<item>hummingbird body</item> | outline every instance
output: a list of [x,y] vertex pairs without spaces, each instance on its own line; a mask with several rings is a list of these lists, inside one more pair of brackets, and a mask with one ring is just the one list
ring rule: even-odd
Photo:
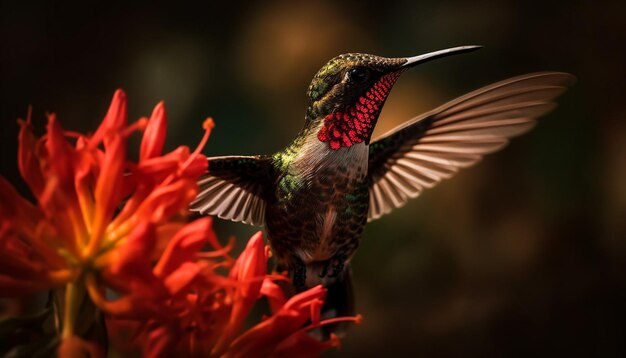
[[355,252],[367,219],[367,206],[369,196],[367,178],[367,164],[368,147],[363,143],[359,143],[344,151],[334,151],[318,139],[314,134],[303,141],[302,148],[294,148],[297,154],[292,156],[281,153],[274,156],[277,167],[281,169],[274,195],[268,202],[265,219],[267,231],[279,264],[287,268],[293,268],[294,281],[301,283],[307,288],[320,283],[327,284],[343,272],[344,265]]
[[270,156],[230,156],[209,158],[209,171],[199,182],[200,192],[191,205],[192,210],[236,221],[265,226],[279,269],[287,269],[297,290],[321,284],[327,287],[344,278],[347,273],[347,265],[355,252],[366,223],[404,205],[407,201],[463,168],[478,162],[486,154],[497,150],[508,144],[508,138],[521,134],[533,127],[537,118],[555,107],[552,100],[574,81],[571,75],[555,72],[535,73],[506,80],[468,94],[407,122],[371,143],[371,136],[388,94],[401,73],[417,64],[448,55],[476,50],[477,46],[465,46],[408,58],[387,58],[364,54],[345,54],[332,59],[315,76],[308,90],[309,101],[303,129],[286,149]]

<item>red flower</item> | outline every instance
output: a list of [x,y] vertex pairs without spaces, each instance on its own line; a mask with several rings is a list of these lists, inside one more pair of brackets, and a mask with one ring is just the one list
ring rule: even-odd
[[[82,354],[102,355],[105,350],[95,342],[89,342],[78,336],[74,329],[85,295],[107,315],[109,330],[121,321],[133,327],[146,356],[192,355],[238,357],[253,355],[312,356],[338,344],[337,336],[323,342],[310,335],[309,331],[322,325],[339,321],[361,321],[359,316],[320,321],[320,312],[325,296],[325,289],[317,287],[287,299],[275,280],[288,280],[285,276],[267,273],[268,250],[260,232],[254,235],[238,259],[228,256],[234,242],[222,247],[213,232],[211,218],[203,218],[187,223],[188,204],[196,195],[198,177],[207,170],[207,159],[199,153],[207,140],[214,123],[210,119],[204,122],[205,135],[194,153],[182,145],[168,154],[161,154],[165,141],[166,115],[163,103],[157,104],[150,118],[127,125],[126,95],[118,89],[100,127],[90,136],[64,131],[53,114],[48,116],[47,135],[37,139],[32,133],[30,117],[20,123],[18,165],[22,175],[36,199],[36,205],[22,198],[4,178],[0,177],[0,295],[17,296],[41,290],[58,289],[65,297],[61,305],[62,340],[57,352],[61,357]],[[273,313],[260,323],[246,330],[243,325],[255,304],[264,296],[269,303]],[[137,163],[130,161],[126,156],[128,137],[137,130],[144,130]],[[207,245],[210,251],[201,251]]]
[[[173,310],[174,315],[155,315],[139,328],[139,334],[146,356],[153,357],[178,355],[183,356],[214,356],[237,357],[278,355],[291,356],[316,356],[328,348],[338,346],[339,340],[333,335],[329,341],[319,341],[307,332],[326,324],[342,321],[360,322],[360,316],[340,318],[320,321],[320,311],[324,301],[326,290],[318,286],[286,300],[281,288],[272,280],[287,280],[284,276],[266,274],[267,251],[260,231],[251,238],[243,252],[231,268],[228,277],[221,276],[214,270],[220,266],[219,262],[201,261],[195,262],[189,261],[179,269],[185,272],[179,275],[185,277],[168,296],[162,296],[160,300],[164,310]],[[273,308],[273,314],[260,323],[247,330],[241,328],[253,305],[263,296],[267,297]],[[146,320],[142,313],[135,310],[135,315],[125,315],[125,319]],[[227,258],[215,241],[212,245],[220,257]],[[160,267],[160,263],[154,269],[154,273]],[[219,261],[228,265],[228,261]]]
[[[184,227],[187,205],[196,193],[196,179],[207,169],[207,159],[198,153],[206,141],[213,125],[211,119],[205,122],[206,133],[198,149],[193,153],[183,146],[165,155],[161,155],[165,136],[165,109],[161,102],[155,109],[150,120],[142,119],[129,126],[127,121],[126,98],[124,92],[118,90],[101,125],[91,137],[62,130],[54,114],[48,116],[47,135],[36,139],[31,130],[31,120],[20,121],[18,164],[21,174],[38,202],[34,205],[22,198],[4,178],[0,177],[0,291],[3,296],[14,296],[41,290],[65,287],[63,338],[68,339],[73,336],[73,323],[85,282],[95,283],[92,275],[118,270],[118,275],[94,289],[99,290],[125,280],[124,274],[137,258],[150,265],[150,251],[164,246],[159,242],[166,242],[174,232],[188,230]],[[131,133],[145,128],[138,164],[129,161],[126,156],[127,139]],[[141,285],[152,293],[159,292],[158,279]],[[195,235],[210,235],[206,224],[200,229]]]
[[307,331],[329,324],[344,321],[351,321],[359,324],[362,319],[360,315],[353,317],[342,317],[324,320],[320,320],[321,311],[327,291],[319,285],[304,292],[295,295],[278,308],[271,317],[248,330],[235,341],[226,355],[228,357],[269,356],[300,357],[316,357],[328,348],[340,346],[338,336],[332,335],[330,341],[320,341],[312,337]]

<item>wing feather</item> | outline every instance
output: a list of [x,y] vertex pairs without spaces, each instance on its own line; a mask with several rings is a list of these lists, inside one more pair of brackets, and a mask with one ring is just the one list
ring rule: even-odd
[[270,157],[264,156],[227,156],[209,158],[209,171],[198,180],[199,189],[198,194],[190,206],[190,210],[199,212],[206,215],[214,215],[220,218],[259,226],[264,224],[264,215],[266,203],[266,193],[273,177],[273,168]]
[[369,177],[370,181],[370,207],[367,220],[373,220],[405,204],[409,198],[417,197],[424,189],[433,187],[442,180],[453,176],[459,169],[468,167],[480,161],[484,155],[497,151],[507,145],[510,138],[523,134],[535,126],[537,118],[557,107],[553,100],[564,92],[575,80],[571,74],[556,72],[541,72],[521,76],[502,81],[462,96],[432,111],[411,120],[387,133],[370,145]]

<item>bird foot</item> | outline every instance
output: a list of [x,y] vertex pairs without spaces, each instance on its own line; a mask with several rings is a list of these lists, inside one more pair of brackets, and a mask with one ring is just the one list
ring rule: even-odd
[[[345,260],[341,257],[335,257],[327,261],[326,261],[322,270],[319,275],[320,278],[327,277],[332,278],[336,278],[343,270],[345,266]],[[330,275],[328,272],[330,266],[331,270]]]
[[332,269],[332,271],[330,275],[327,276],[330,278],[335,278],[339,276],[343,271],[345,266],[345,262],[344,258],[338,259],[337,258],[333,260]]

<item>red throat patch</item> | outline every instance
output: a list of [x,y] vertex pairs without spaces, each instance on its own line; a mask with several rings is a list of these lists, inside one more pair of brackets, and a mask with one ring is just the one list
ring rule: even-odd
[[342,147],[349,147],[369,139],[374,129],[377,120],[386,99],[391,89],[401,73],[401,71],[396,71],[383,76],[362,96],[359,98],[355,105],[347,108],[342,112],[335,112],[328,115],[324,118],[324,124],[318,133],[318,139],[323,142],[328,142],[331,149],[336,150]]

